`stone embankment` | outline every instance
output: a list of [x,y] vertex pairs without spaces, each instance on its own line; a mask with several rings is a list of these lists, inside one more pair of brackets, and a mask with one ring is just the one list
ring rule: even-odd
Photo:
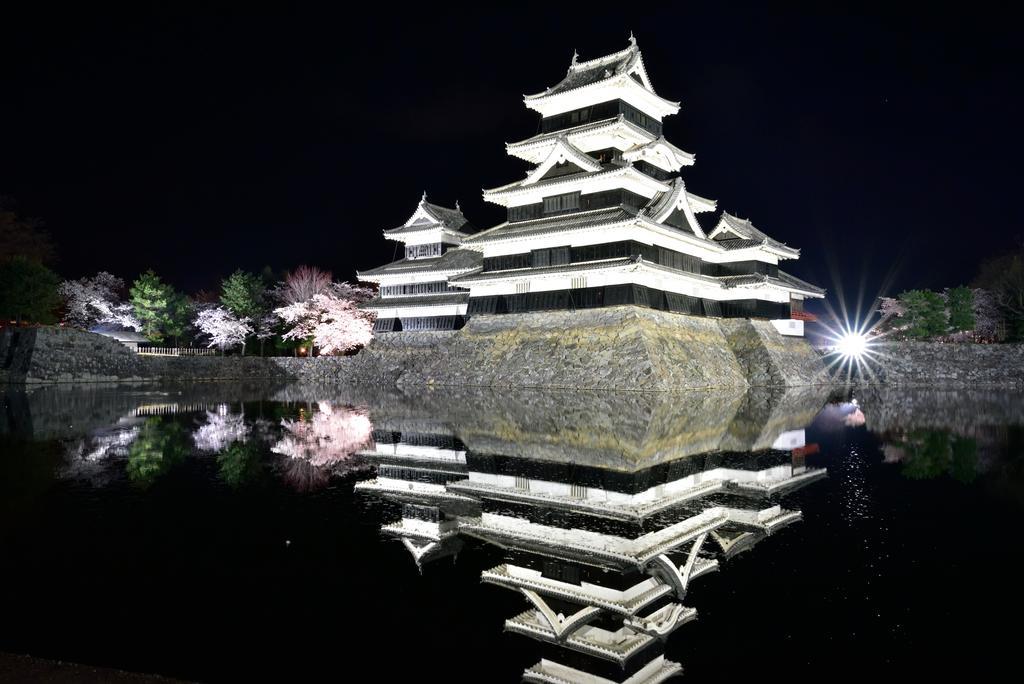
[[84,383],[103,382],[136,382],[154,380],[231,380],[281,377],[281,369],[269,359],[236,356],[174,357],[140,356],[118,342],[103,336],[73,329],[42,327],[22,329],[10,329],[0,332],[0,382],[20,384]]
[[458,332],[404,332],[381,335],[356,356],[306,359],[242,357],[139,357],[112,340],[78,331],[44,328],[4,333],[0,343],[0,362],[9,382],[38,383],[167,380],[222,380],[268,378],[381,386],[475,386],[635,390],[672,390],[758,386],[799,386],[827,382],[822,359],[803,338],[781,337],[769,322],[740,319],[723,320],[682,315],[627,306],[572,312],[551,312],[475,317]]
[[236,357],[139,357],[112,340],[80,331],[46,328],[5,332],[0,339],[0,357],[7,382],[34,384],[81,382],[175,380],[295,379],[306,382],[391,386],[461,386],[528,387],[636,390],[671,390],[715,387],[790,386],[820,383],[824,379],[822,359],[801,339],[781,337],[767,322],[690,317],[630,307],[618,307],[600,310],[539,313],[474,318],[459,332],[405,332],[381,336],[359,354],[351,357],[320,357],[315,359]]
[[618,307],[574,312],[550,312],[474,317],[461,331],[444,333],[402,332],[379,337],[355,357],[278,360],[290,375],[318,383],[342,381],[405,387],[428,386],[460,386],[636,390],[656,391],[749,386],[800,386],[827,382],[822,359],[802,338],[781,337],[767,321],[725,320],[685,316],[633,307]]
[[860,377],[860,382],[896,385],[918,385],[955,387],[1008,386],[1024,386],[1024,344],[989,344],[918,342],[892,342],[879,345],[877,358],[871,361],[869,370]]

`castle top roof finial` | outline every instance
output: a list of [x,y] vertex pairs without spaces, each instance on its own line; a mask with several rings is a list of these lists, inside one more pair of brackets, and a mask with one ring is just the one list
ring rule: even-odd
[[633,33],[634,32],[630,31],[629,36],[629,40],[630,44],[632,47],[636,47],[637,43]]
[[578,61],[578,51],[574,49],[571,62],[572,65],[576,65]]
[[427,194],[425,190],[424,190],[421,198],[421,202],[425,202],[427,199]]
[[458,200],[456,200],[455,204],[455,208],[457,211],[461,211],[460,205]]

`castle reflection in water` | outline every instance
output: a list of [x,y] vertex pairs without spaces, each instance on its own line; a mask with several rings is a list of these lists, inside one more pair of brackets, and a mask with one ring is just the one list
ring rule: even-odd
[[400,540],[419,567],[457,554],[468,537],[502,548],[505,561],[480,573],[483,582],[521,594],[523,611],[505,619],[504,630],[544,643],[538,662],[522,674],[530,682],[659,682],[681,673],[681,665],[664,658],[664,643],[678,629],[698,616],[685,601],[691,582],[726,567],[729,559],[800,519],[800,512],[784,505],[786,495],[827,475],[824,469],[806,467],[804,429],[826,402],[823,392],[814,389],[773,393],[728,391],[674,395],[586,393],[454,394],[388,403],[373,411],[373,445],[359,455],[377,464],[377,477],[356,484],[357,492],[401,502],[401,518],[383,526],[382,533]]

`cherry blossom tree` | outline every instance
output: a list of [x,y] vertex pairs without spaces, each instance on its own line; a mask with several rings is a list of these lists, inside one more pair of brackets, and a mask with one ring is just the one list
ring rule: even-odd
[[877,325],[872,329],[876,332],[902,337],[910,324],[905,320],[906,310],[900,298],[882,297],[878,300],[878,312],[881,316]]
[[253,332],[252,327],[248,318],[238,318],[222,306],[218,306],[201,310],[195,320],[194,324],[199,331],[210,339],[209,347],[219,347],[223,355],[225,349],[241,344]]
[[301,340],[312,339],[315,346],[319,348],[321,354],[334,354],[343,353],[367,344],[372,338],[373,314],[359,308],[359,304],[369,300],[374,295],[371,289],[346,283],[333,283],[328,288],[311,296],[308,300],[297,302],[279,308],[274,311],[290,328],[282,337],[287,340]]
[[131,305],[123,301],[121,294],[125,287],[123,280],[107,272],[98,272],[96,276],[64,281],[59,288],[59,293],[64,303],[65,314],[62,321],[67,325],[88,329],[98,324],[111,324],[140,331],[143,325],[134,314]]
[[143,325],[134,313],[132,305],[128,303],[121,303],[108,306],[106,302],[96,303],[95,307],[100,313],[99,323],[103,323],[112,324],[123,328],[135,330],[137,332],[141,332]]
[[288,458],[281,465],[280,472],[284,481],[296,491],[305,493],[315,491],[329,485],[330,473],[327,469],[315,466],[304,460]]
[[254,335],[260,343],[260,354],[263,355],[264,345],[266,341],[273,338],[277,333],[277,325],[279,320],[272,309],[256,317],[253,323]]
[[124,281],[106,272],[100,272],[94,276],[61,282],[59,292],[64,304],[65,311],[62,322],[68,325],[84,328],[89,328],[100,320],[95,306],[100,303],[108,308],[119,301],[119,291],[124,288]]

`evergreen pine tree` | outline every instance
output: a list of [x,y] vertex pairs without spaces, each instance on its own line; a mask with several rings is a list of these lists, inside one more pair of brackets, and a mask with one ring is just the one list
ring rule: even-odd
[[[257,275],[243,271],[240,268],[222,282],[222,292],[220,300],[224,307],[239,319],[246,319],[255,324],[268,312],[269,306],[268,298],[263,278]],[[245,343],[242,347],[242,354],[245,355]]]
[[906,312],[904,317],[908,324],[907,334],[911,337],[922,339],[943,335],[948,331],[948,322],[945,303],[938,293],[927,290],[914,290],[899,294],[899,299]]
[[133,284],[130,290],[130,300],[136,316],[142,325],[142,334],[153,342],[161,342],[164,338],[165,326],[173,294],[173,290],[166,284],[151,269],[141,275]]
[[953,332],[975,330],[976,322],[974,312],[974,293],[969,287],[961,286],[947,290],[947,303],[949,314],[949,326]]
[[55,313],[60,303],[59,290],[60,279],[55,273],[41,263],[23,256],[14,256],[0,261],[0,317],[16,322],[53,323],[57,320]]

